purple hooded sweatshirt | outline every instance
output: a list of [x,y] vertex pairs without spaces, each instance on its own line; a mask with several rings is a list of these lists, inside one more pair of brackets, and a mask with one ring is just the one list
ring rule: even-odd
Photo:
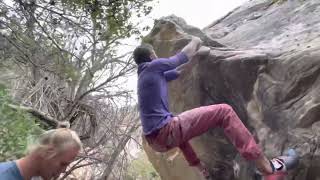
[[138,100],[139,106],[140,116],[142,123],[143,131],[144,135],[148,135],[167,124],[172,119],[173,115],[169,110],[167,81],[175,80],[179,75],[178,70],[177,72],[176,67],[188,61],[188,58],[182,51],[174,56],[169,58],[161,58],[155,59],[150,62],[141,63],[138,67]]

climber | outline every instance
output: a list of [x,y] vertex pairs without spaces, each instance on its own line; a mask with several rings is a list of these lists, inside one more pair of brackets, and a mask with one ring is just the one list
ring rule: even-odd
[[[209,173],[203,162],[201,162],[198,158],[188,140],[207,132],[210,128],[219,127],[223,128],[225,134],[243,157],[247,160],[254,162],[259,171],[266,175],[273,174],[286,171],[293,168],[297,163],[298,158],[293,150],[290,151],[291,154],[268,160],[263,153],[251,134],[244,125],[232,108],[232,107],[226,104],[219,104],[200,107],[183,112],[176,116],[169,111],[168,98],[167,82],[178,78],[181,73],[186,73],[191,70],[185,67],[181,68],[182,64],[188,65],[188,60],[195,59],[200,59],[210,53],[210,49],[201,45],[202,41],[196,37],[192,37],[191,41],[176,55],[169,58],[158,58],[153,48],[150,44],[143,44],[139,46],[134,50],[133,55],[135,62],[138,66],[138,99],[140,115],[144,135],[149,145],[156,151],[165,152],[175,147],[179,147],[190,166],[193,166],[201,172],[205,177],[209,177]],[[192,58],[197,55],[198,58]]]
[[29,147],[27,155],[16,161],[13,161],[0,163],[0,180],[29,180],[35,177],[40,177],[45,180],[59,177],[60,173],[64,172],[66,168],[76,157],[79,152],[82,148],[82,144],[77,134],[73,131],[69,129],[63,128],[58,129],[50,130],[40,135],[38,142],[33,145]]

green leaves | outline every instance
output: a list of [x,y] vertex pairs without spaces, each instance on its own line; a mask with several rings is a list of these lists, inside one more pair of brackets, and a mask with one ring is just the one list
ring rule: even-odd
[[153,8],[149,3],[154,0],[55,0],[54,3],[61,1],[63,7],[75,12],[76,14],[80,14],[81,11],[87,13],[97,27],[98,25],[102,31],[101,34],[109,33],[108,37],[118,36],[122,38],[127,37],[131,34],[136,32],[132,27],[137,26],[132,23],[131,18],[136,17],[140,18],[150,14]]
[[5,89],[3,85],[0,84],[0,143],[0,161],[16,159],[24,155],[28,143],[28,138],[33,139],[34,136],[41,133],[42,130],[39,127],[35,122],[33,118],[32,119],[28,113],[22,111],[18,111],[14,110],[7,105],[12,103],[10,98]]

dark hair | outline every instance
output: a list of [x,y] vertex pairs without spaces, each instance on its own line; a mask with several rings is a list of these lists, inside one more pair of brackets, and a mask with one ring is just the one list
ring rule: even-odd
[[148,44],[143,44],[139,46],[134,50],[133,54],[135,63],[139,65],[140,63],[149,62],[151,61],[151,58],[150,57],[152,53],[153,49],[152,45]]

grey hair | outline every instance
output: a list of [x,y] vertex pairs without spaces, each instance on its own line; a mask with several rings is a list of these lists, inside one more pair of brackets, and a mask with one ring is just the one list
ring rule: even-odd
[[57,128],[59,129],[55,129],[44,132],[39,138],[37,142],[30,146],[29,145],[28,151],[27,149],[28,154],[36,153],[41,154],[48,150],[48,149],[53,147],[56,151],[52,153],[49,158],[54,156],[59,153],[71,147],[79,148],[79,150],[82,150],[82,144],[80,139],[76,132],[70,129],[64,128]]

